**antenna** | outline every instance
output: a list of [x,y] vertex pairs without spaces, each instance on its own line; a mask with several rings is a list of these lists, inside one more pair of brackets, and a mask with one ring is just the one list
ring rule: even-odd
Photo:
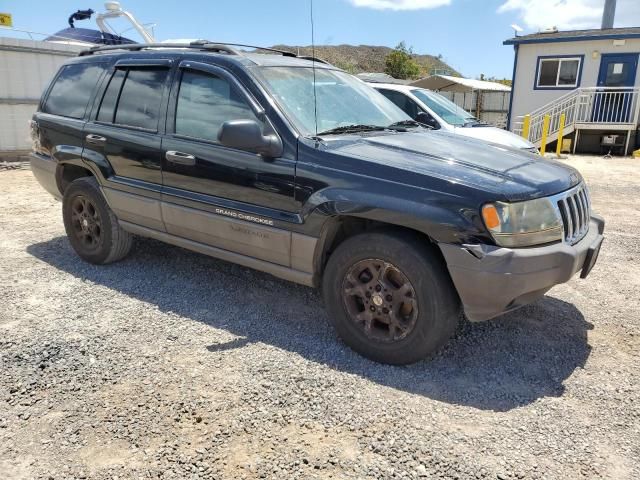
[[310,13],[311,29],[312,51],[312,59],[313,81],[314,109],[315,129],[315,136],[317,137],[318,132],[317,109],[316,79],[316,71],[315,66],[316,60],[315,49],[314,30],[313,7],[313,0],[310,0]]
[[511,28],[513,28],[514,32],[514,36],[517,37],[519,33],[523,31],[523,28],[516,24],[511,24]]

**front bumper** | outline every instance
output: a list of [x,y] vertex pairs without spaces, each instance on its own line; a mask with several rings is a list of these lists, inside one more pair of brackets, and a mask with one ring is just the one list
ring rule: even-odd
[[587,275],[595,263],[603,239],[604,219],[592,214],[589,230],[585,237],[574,245],[560,243],[539,247],[512,249],[486,245],[467,245],[439,244],[452,279],[460,297],[467,317],[472,321],[480,321],[489,319],[539,299],[553,286],[567,281],[580,271],[582,279]]

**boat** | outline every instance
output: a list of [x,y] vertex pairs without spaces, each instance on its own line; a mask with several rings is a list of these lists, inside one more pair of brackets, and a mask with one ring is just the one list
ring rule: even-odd
[[106,45],[118,45],[140,43],[120,35],[109,26],[108,19],[122,18],[127,20],[138,33],[142,39],[143,43],[155,43],[154,36],[129,12],[123,9],[118,1],[106,1],[104,12],[96,14],[95,21],[97,29],[75,27],[75,21],[89,20],[95,12],[91,9],[79,10],[72,14],[68,19],[69,26],[45,38],[44,41],[69,45],[87,46]]

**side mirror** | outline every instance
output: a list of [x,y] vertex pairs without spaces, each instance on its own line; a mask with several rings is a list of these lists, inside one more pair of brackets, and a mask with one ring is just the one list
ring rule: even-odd
[[422,111],[417,113],[415,120],[420,123],[428,126],[434,129],[439,129],[440,127],[439,123],[429,113]]
[[228,147],[254,152],[269,157],[279,157],[282,153],[283,148],[280,139],[275,135],[263,135],[261,127],[256,121],[247,119],[248,120],[232,120],[223,123],[218,133],[218,139],[221,144]]

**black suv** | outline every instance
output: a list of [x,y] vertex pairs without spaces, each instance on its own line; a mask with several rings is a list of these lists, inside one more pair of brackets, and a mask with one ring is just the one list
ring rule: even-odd
[[455,330],[461,308],[472,322],[488,319],[538,299],[554,285],[568,280],[577,272],[586,277],[597,258],[605,221],[591,213],[589,193],[579,173],[568,166],[527,153],[430,130],[417,124],[385,97],[360,80],[326,63],[285,52],[247,53],[229,45],[199,42],[188,45],[135,45],[95,48],[64,64],[46,91],[31,124],[34,147],[32,171],[42,186],[61,201],[64,223],[71,245],[82,259],[99,265],[116,261],[129,253],[133,235],[149,237],[260,270],[305,285],[321,287],[331,321],[344,341],[361,354],[378,361],[399,364],[417,361],[442,346]]

